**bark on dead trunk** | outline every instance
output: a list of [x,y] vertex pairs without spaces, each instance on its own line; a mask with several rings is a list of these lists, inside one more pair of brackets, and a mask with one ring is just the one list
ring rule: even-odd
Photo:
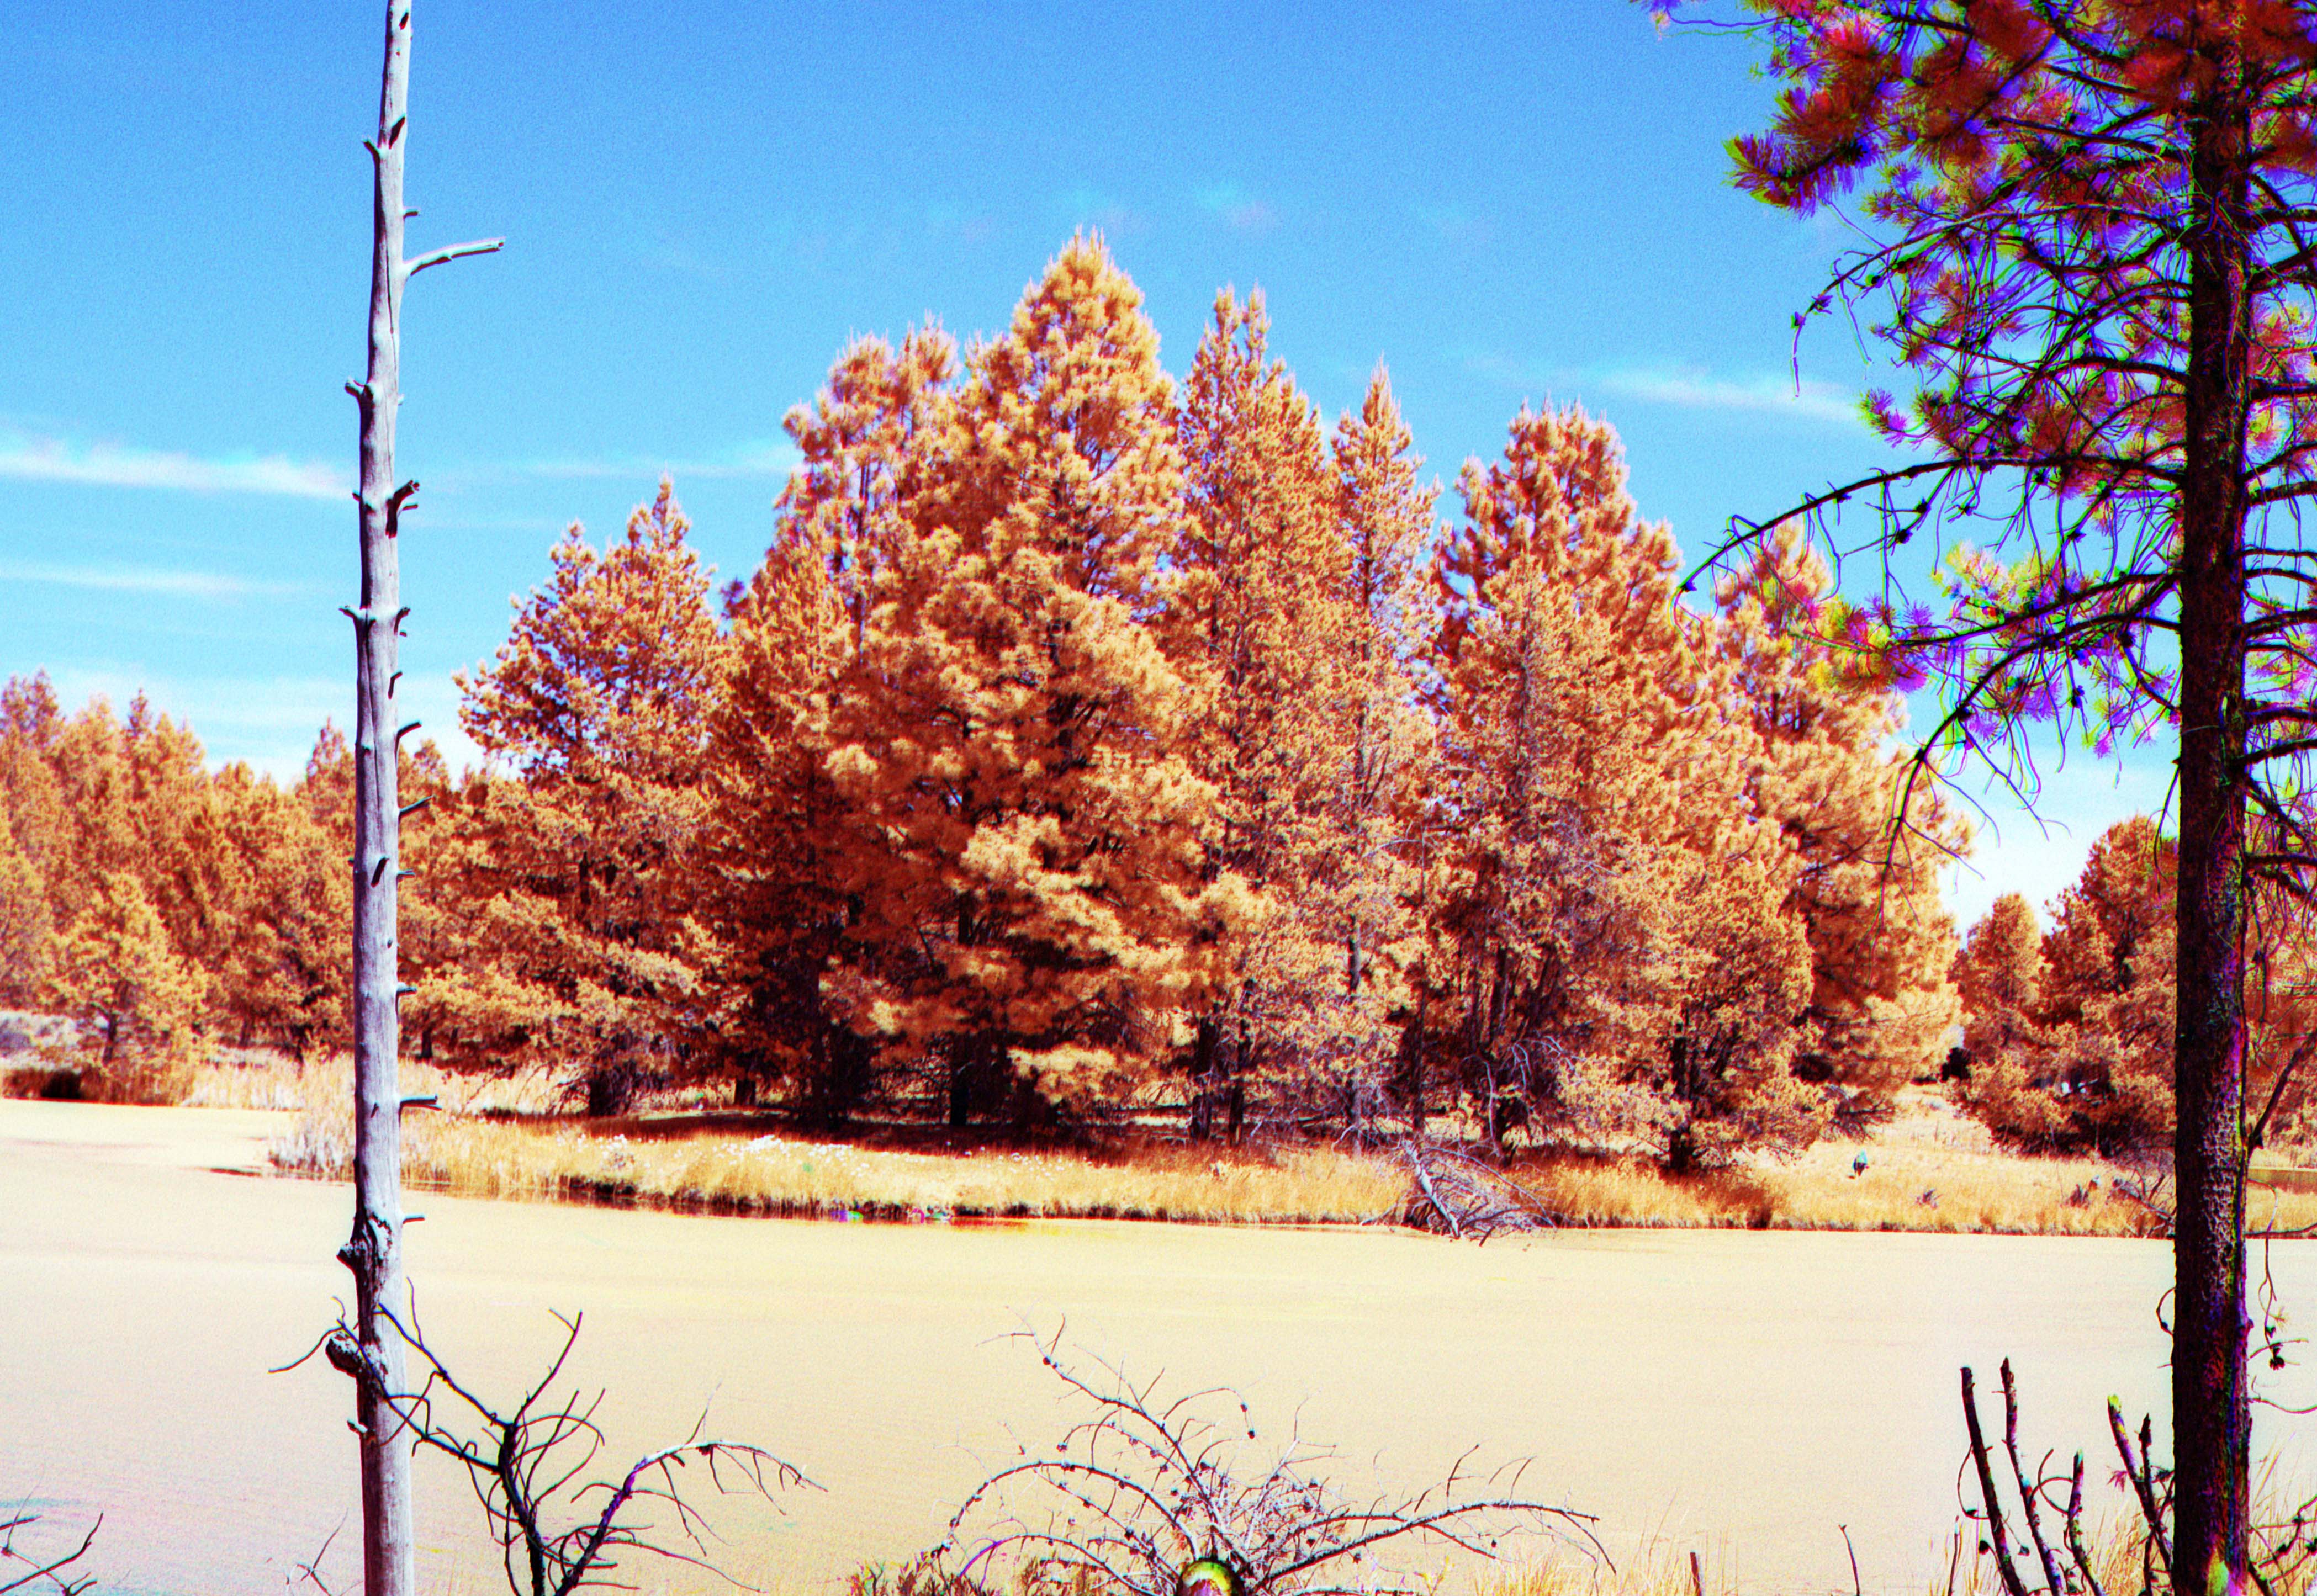
[[2246,804],[2244,470],[2249,409],[2249,129],[2235,45],[2218,45],[2209,98],[2192,115],[2189,337],[2180,510],[2179,607],[2181,664],[2178,932],[2176,1299],[2172,1365],[2175,1439],[2175,1587],[2178,1596],[2212,1596],[2245,1590],[2250,1451],[2242,1194],[2242,926]]
[[409,0],[389,0],[378,134],[371,146],[374,172],[373,255],[366,377],[352,388],[361,411],[359,606],[351,612],[356,649],[355,778],[353,924],[355,1055],[355,1208],[352,1236],[338,1254],[355,1278],[357,1341],[363,1355],[356,1397],[363,1518],[364,1590],[368,1596],[415,1596],[410,1437],[388,1397],[407,1388],[402,1343],[387,1315],[405,1310],[401,1238],[397,938],[398,883],[396,667],[402,611],[395,538],[399,505],[393,474],[398,393],[398,319],[402,277],[404,135],[410,26]]
[[373,254],[366,377],[347,386],[360,406],[360,602],[349,611],[356,648],[353,941],[355,1059],[355,1207],[351,1237],[337,1255],[354,1276],[358,1441],[361,1455],[365,1596],[415,1596],[411,1492],[412,1436],[391,1399],[407,1388],[402,1339],[389,1317],[407,1314],[401,1245],[398,1042],[398,877],[401,873],[397,749],[402,733],[396,705],[398,642],[406,609],[399,603],[398,518],[416,487],[394,479],[401,300],[409,276],[435,263],[498,247],[498,241],[457,245],[407,261],[403,256],[407,85],[411,27],[410,0],[388,0],[378,133],[369,147],[374,171]]

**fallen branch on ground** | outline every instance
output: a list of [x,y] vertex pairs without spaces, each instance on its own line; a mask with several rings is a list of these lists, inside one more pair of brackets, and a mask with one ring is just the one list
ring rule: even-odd
[[1553,1228],[1559,1222],[1538,1196],[1490,1164],[1436,1143],[1409,1139],[1400,1143],[1400,1151],[1409,1170],[1413,1188],[1402,1213],[1403,1222],[1415,1227],[1483,1242],[1498,1234]]

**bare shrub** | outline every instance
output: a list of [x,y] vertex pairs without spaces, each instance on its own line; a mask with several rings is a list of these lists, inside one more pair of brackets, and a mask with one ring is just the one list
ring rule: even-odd
[[[567,1333],[548,1369],[511,1410],[500,1413],[459,1380],[423,1335],[413,1313],[411,1326],[386,1316],[426,1370],[416,1392],[380,1391],[383,1401],[407,1423],[414,1445],[445,1455],[463,1468],[503,1556],[504,1570],[513,1596],[568,1596],[588,1588],[636,1589],[619,1577],[625,1555],[638,1553],[721,1574],[709,1555],[707,1520],[695,1503],[702,1483],[716,1494],[747,1493],[773,1502],[776,1490],[811,1485],[799,1469],[755,1445],[702,1436],[700,1424],[680,1443],[648,1451],[614,1475],[581,1481],[604,1449],[605,1437],[595,1419],[604,1393],[587,1399],[576,1386],[551,1396],[579,1333],[583,1316],[555,1315]],[[382,1374],[343,1319],[317,1346],[333,1366],[357,1379],[379,1383]]]
[[994,1565],[1011,1565],[1024,1596],[1177,1596],[1185,1580],[1235,1588],[1233,1596],[1342,1596],[1410,1590],[1391,1556],[1420,1547],[1492,1559],[1506,1538],[1576,1541],[1606,1562],[1588,1515],[1518,1496],[1520,1464],[1470,1477],[1461,1458],[1440,1482],[1412,1496],[1352,1500],[1325,1477],[1335,1454],[1293,1435],[1283,1450],[1262,1449],[1245,1402],[1224,1387],[1161,1400],[1157,1379],[1138,1386],[1107,1363],[1090,1378],[1059,1355],[1060,1332],[1049,1342],[1021,1333],[1059,1381],[1083,1398],[1092,1413],[1066,1431],[1051,1453],[997,1472],[971,1493],[952,1520],[950,1536],[936,1560],[971,1546],[955,1576],[972,1580]]
[[[1964,1473],[1976,1487],[1979,1505],[1963,1502],[1966,1526],[1978,1535],[1978,1557],[1992,1565],[2000,1596],[2158,1596],[2175,1588],[2173,1474],[2153,1454],[2153,1424],[2144,1417],[2134,1434],[2114,1397],[2107,1408],[2110,1439],[2121,1467],[2110,1477],[2131,1496],[2130,1518],[2095,1533],[2085,1494],[2086,1460],[2080,1450],[2062,1468],[2047,1450],[2030,1467],[2018,1436],[2019,1402],[2008,1360],[1999,1369],[2004,1424],[1999,1445],[1982,1431],[1972,1369],[1961,1370],[1962,1398],[1968,1438]],[[2260,1596],[2305,1596],[2317,1573],[2317,1498],[2284,1501],[2268,1476],[2256,1496],[2248,1541],[2249,1572]],[[1953,1592],[1967,1538],[1959,1535],[1947,1586]],[[1982,1584],[1976,1566],[1963,1589],[1975,1592]],[[2282,1360],[2272,1326],[2271,1357]]]

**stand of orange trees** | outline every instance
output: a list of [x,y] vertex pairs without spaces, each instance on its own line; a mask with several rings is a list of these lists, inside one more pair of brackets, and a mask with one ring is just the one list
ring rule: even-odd
[[[1137,290],[1097,240],[1078,238],[1032,283],[1008,331],[963,358],[935,327],[842,351],[819,398],[788,418],[801,456],[762,566],[716,599],[668,483],[605,548],[567,536],[496,659],[464,682],[464,721],[494,768],[457,779],[424,750],[399,767],[412,882],[399,910],[410,1046],[452,1068],[554,1065],[589,1110],[622,1110],[640,1085],[714,1081],[826,1126],[869,1114],[1001,1125],[1167,1115],[1194,1137],[1439,1127],[1636,1148],[1679,1167],[1797,1147],[1939,1065],[1954,1016],[1951,926],[1930,893],[1930,868],[1961,835],[1928,796],[1895,856],[1883,832],[1907,773],[1882,747],[1901,717],[1889,681],[1811,638],[1802,618],[1838,609],[1826,568],[1794,541],[1774,542],[1699,608],[1679,601],[1673,540],[1632,503],[1615,432],[1575,409],[1516,418],[1499,462],[1464,468],[1461,517],[1445,529],[1384,373],[1330,426],[1274,352],[1265,307],[1226,291],[1180,385],[1167,377]],[[344,1045],[345,994],[308,954],[344,935],[350,752],[331,734],[294,795],[201,762],[182,731],[160,762],[181,800],[290,817],[181,826],[169,845],[57,839],[57,826],[149,825],[134,807],[54,796],[104,743],[101,709],[67,723],[37,682],[16,684],[0,732],[0,935],[13,939],[8,1002],[70,1008],[66,948],[103,860],[137,870],[177,960],[215,984],[176,1030],[302,1049]],[[248,881],[198,915],[177,882]]]

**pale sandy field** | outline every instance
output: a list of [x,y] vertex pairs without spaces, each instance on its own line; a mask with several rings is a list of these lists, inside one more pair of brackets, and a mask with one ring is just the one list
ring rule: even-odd
[[[409,1253],[429,1330],[476,1382],[505,1393],[553,1347],[552,1307],[587,1315],[576,1374],[612,1392],[603,1412],[619,1445],[680,1436],[706,1406],[711,1429],[772,1446],[828,1488],[791,1497],[787,1517],[745,1504],[720,1517],[729,1565],[754,1583],[817,1590],[868,1557],[895,1558],[940,1538],[953,1503],[989,1469],[1051,1438],[1072,1413],[1011,1331],[1067,1323],[1069,1342],[1140,1374],[1243,1390],[1267,1439],[1291,1426],[1338,1445],[1346,1485],[1413,1483],[1473,1446],[1487,1462],[1531,1456],[1530,1491],[1603,1516],[1606,1541],[1622,1555],[1646,1540],[1704,1551],[1715,1584],[1758,1592],[1848,1590],[1839,1525],[1848,1525],[1869,1592],[1924,1591],[1956,1514],[1956,1367],[2013,1358],[2028,1400],[2026,1436],[2038,1451],[2099,1442],[2105,1396],[2162,1413],[2165,1344],[2152,1315],[2169,1258],[2155,1243],[2059,1237],[1750,1232],[1565,1232],[1478,1246],[1399,1233],[1058,1223],[1013,1227],[886,1226],[703,1217],[422,1197]],[[60,1525],[106,1512],[94,1565],[107,1592],[273,1592],[344,1522],[327,1574],[345,1584],[357,1574],[346,1384],[318,1361],[274,1376],[331,1322],[349,1200],[335,1186],[217,1172],[260,1168],[269,1114],[0,1101],[0,1497],[31,1499]],[[425,1589],[482,1593],[500,1588],[465,1487],[437,1471],[421,1477]],[[2271,1266],[2289,1304],[2317,1305],[2317,1247],[2278,1245]],[[2264,1415],[2264,1440],[2297,1473],[2317,1438],[2312,1421]],[[2305,1403],[2317,1383],[2295,1371],[2276,1394]]]

